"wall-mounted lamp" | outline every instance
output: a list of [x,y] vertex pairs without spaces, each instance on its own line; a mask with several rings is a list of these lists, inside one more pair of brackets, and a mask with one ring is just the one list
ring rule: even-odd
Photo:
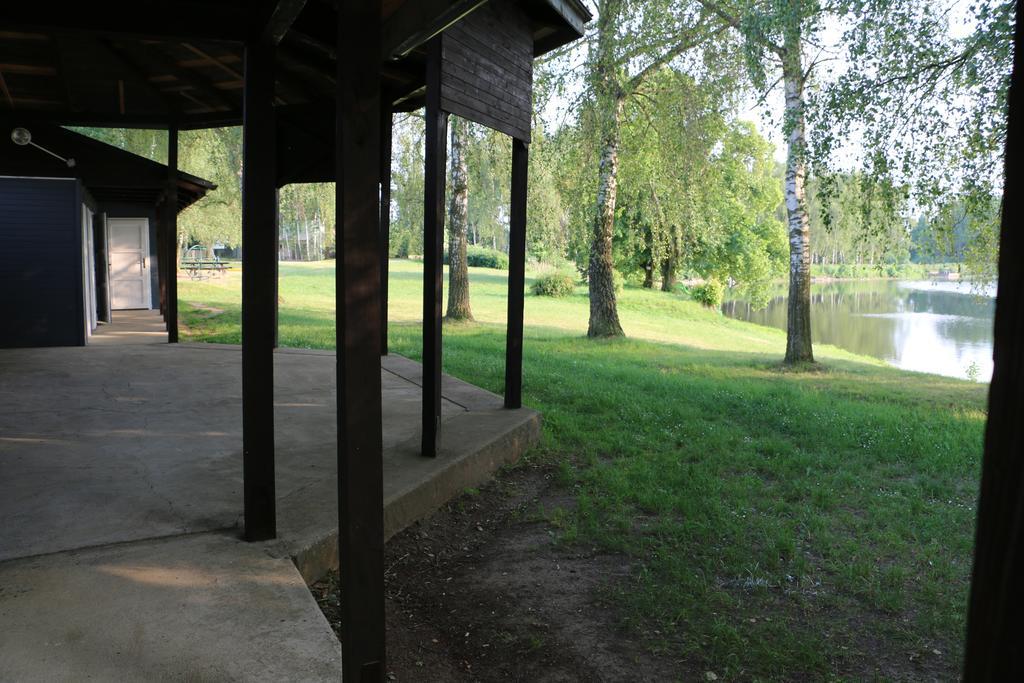
[[30,145],[37,148],[54,157],[66,163],[68,167],[74,167],[76,163],[73,158],[65,158],[41,146],[36,143],[32,142],[30,131],[22,127],[17,127],[12,130],[11,135],[11,140],[16,144],[20,146]]

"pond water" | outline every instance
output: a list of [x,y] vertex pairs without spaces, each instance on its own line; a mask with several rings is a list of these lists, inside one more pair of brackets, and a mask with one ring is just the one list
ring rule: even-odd
[[[964,378],[976,373],[977,380],[990,381],[992,370],[993,322],[995,287],[978,293],[965,283],[949,282],[876,280],[833,282],[812,285],[811,317],[813,342],[831,344],[856,353],[876,357],[904,369]],[[767,307],[756,311],[744,300],[730,300],[723,303],[723,312],[731,317],[785,329],[787,297],[785,288],[781,286]]]

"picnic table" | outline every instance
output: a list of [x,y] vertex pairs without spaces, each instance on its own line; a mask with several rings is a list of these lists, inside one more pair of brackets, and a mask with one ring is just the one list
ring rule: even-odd
[[185,271],[190,279],[195,280],[207,279],[214,275],[221,275],[231,268],[231,264],[215,256],[211,258],[207,257],[205,248],[200,246],[192,246],[186,253],[180,264],[181,269]]

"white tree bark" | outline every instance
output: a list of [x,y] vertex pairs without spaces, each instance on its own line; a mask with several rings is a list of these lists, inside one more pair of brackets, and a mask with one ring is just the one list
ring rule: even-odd
[[806,194],[806,145],[804,88],[805,80],[800,53],[800,40],[798,34],[787,42],[783,66],[783,77],[785,96],[785,122],[788,146],[784,191],[787,214],[790,257],[786,363],[813,362],[810,317],[810,238]]

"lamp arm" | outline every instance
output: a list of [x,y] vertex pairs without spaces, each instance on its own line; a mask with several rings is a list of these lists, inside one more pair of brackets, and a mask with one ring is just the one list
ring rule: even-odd
[[32,141],[29,141],[28,144],[39,149],[52,156],[66,163],[70,167],[75,167],[75,162],[73,158],[65,158],[43,147]]

